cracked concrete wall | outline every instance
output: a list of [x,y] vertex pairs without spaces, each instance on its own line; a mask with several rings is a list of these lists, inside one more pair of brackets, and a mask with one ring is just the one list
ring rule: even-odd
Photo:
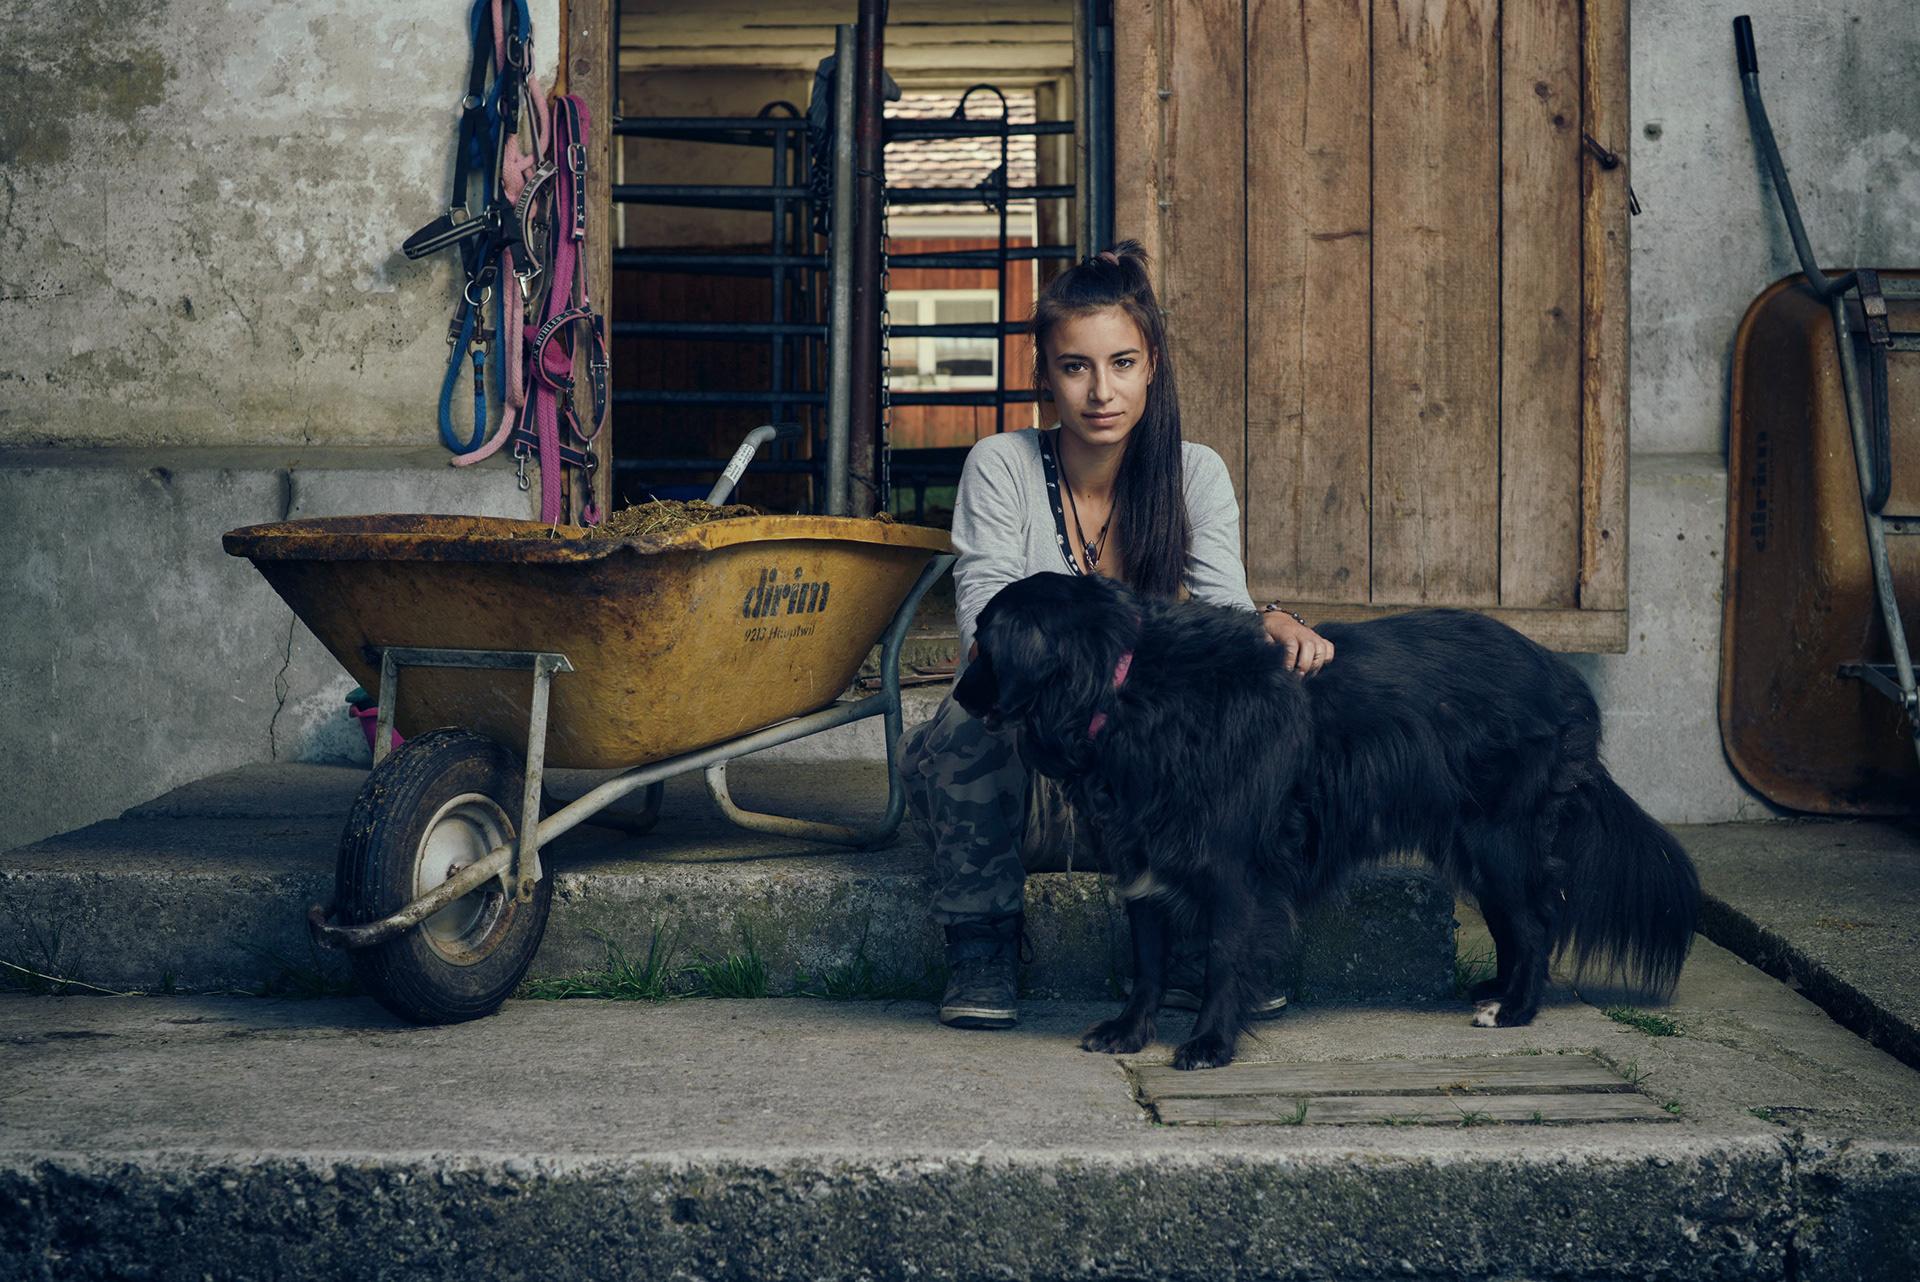
[[365,735],[345,716],[344,696],[355,683],[246,561],[224,555],[219,536],[240,525],[306,517],[401,511],[437,511],[525,517],[526,504],[511,467],[491,462],[463,472],[439,465],[435,450],[357,449],[130,449],[0,452],[0,547],[7,549],[8,571],[0,577],[0,703],[9,713],[0,737],[0,849],[115,815],[178,784],[251,762],[277,760],[367,764]]
[[[454,129],[468,65],[467,0],[13,0],[0,17],[0,445],[430,444],[456,278],[451,254],[411,263],[398,252],[403,239],[446,207]],[[534,0],[536,65],[550,84],[557,41],[557,0]]]

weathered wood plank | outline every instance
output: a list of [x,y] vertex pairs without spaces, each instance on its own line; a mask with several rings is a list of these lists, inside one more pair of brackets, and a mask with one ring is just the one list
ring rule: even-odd
[[1618,169],[1603,171],[1591,156],[1583,157],[1582,550],[1579,605],[1585,610],[1625,610],[1627,602],[1629,397],[1628,342],[1629,306],[1629,0],[1585,0],[1583,18],[1582,113],[1585,130],[1622,159]]
[[1372,377],[1373,424],[1371,600],[1377,603],[1496,604],[1499,566],[1499,12],[1497,0],[1373,0],[1374,210]]
[[[1139,239],[1156,266],[1156,288],[1163,283],[1164,250],[1160,210],[1163,182],[1160,139],[1165,68],[1162,56],[1161,13],[1168,0],[1116,0],[1114,7],[1114,213],[1116,237]],[[1084,79],[1076,85],[1077,111],[1086,112]],[[1075,134],[1076,150],[1084,147],[1084,134]],[[1078,172],[1085,173],[1084,158],[1077,161]],[[1096,250],[1081,245],[1082,256]]]
[[1207,1073],[1180,1072],[1169,1066],[1153,1065],[1133,1069],[1142,1096],[1154,1102],[1176,1098],[1217,1098],[1235,1096],[1299,1096],[1503,1093],[1541,1094],[1565,1091],[1630,1091],[1627,1081],[1588,1055],[1543,1054],[1408,1060],[1303,1063],[1241,1061]]
[[1501,368],[1501,526],[1499,600],[1502,605],[1576,607],[1580,565],[1581,365],[1580,15],[1577,0],[1530,0],[1504,6],[1502,19]]
[[1272,597],[1363,602],[1368,598],[1370,530],[1365,479],[1370,466],[1369,279],[1371,251],[1371,115],[1370,12],[1366,0],[1249,0],[1247,27],[1247,560],[1250,577],[1275,584]]
[[1244,17],[1243,0],[1162,0],[1158,12],[1166,96],[1160,99],[1160,149],[1161,165],[1159,294],[1178,380],[1184,438],[1214,448],[1223,457],[1244,510],[1246,470],[1246,146]]
[[1455,1127],[1494,1123],[1562,1124],[1608,1122],[1671,1122],[1679,1119],[1646,1097],[1632,1092],[1597,1094],[1555,1094],[1445,1097],[1402,1095],[1285,1098],[1279,1097],[1235,1097],[1212,1099],[1171,1099],[1154,1107],[1159,1120],[1169,1125],[1426,1125]]
[[[1564,653],[1625,653],[1627,645],[1627,614],[1625,610],[1515,609],[1482,606],[1475,611],[1500,621],[1551,650]],[[1369,605],[1289,599],[1290,608],[1297,610],[1312,624],[1329,621],[1358,622],[1385,617],[1421,607],[1405,605]],[[1250,591],[1256,600],[1263,601],[1282,594],[1271,582],[1254,579]]]

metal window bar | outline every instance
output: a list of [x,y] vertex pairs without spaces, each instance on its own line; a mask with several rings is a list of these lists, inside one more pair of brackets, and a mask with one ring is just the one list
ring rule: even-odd
[[[1006,320],[1008,265],[1018,261],[1068,260],[1095,252],[1112,238],[1112,21],[1110,0],[1080,0],[1075,32],[1081,96],[1074,121],[1039,121],[1016,125],[1009,120],[1004,95],[991,85],[976,85],[962,97],[959,119],[877,119],[882,144],[961,137],[1001,138],[999,177],[971,187],[886,188],[885,199],[896,206],[985,200],[1000,216],[996,248],[893,255],[890,264],[904,268],[995,270],[999,283],[995,324],[892,325],[900,337],[992,337],[998,339],[994,391],[893,392],[893,405],[993,406],[997,432],[1005,429],[1005,406],[1035,402],[1034,390],[1007,388],[1004,337],[1027,332],[1026,324]],[[773,216],[770,254],[683,254],[622,248],[612,255],[616,269],[770,277],[772,319],[763,323],[615,322],[614,337],[769,343],[772,387],[764,391],[615,389],[612,403],[643,405],[765,405],[770,419],[786,418],[794,406],[827,406],[826,393],[789,386],[789,344],[801,343],[805,368],[818,375],[830,338],[827,325],[816,322],[814,275],[827,269],[829,255],[807,252],[811,212],[810,188],[792,181],[795,159],[806,173],[806,118],[789,105],[792,115],[743,118],[627,117],[614,121],[614,135],[769,148],[774,152],[773,182],[763,185],[614,183],[611,196],[616,203],[767,211]],[[1008,140],[1015,136],[1072,136],[1086,126],[1079,182],[1015,187],[1007,183]],[[1079,246],[1008,246],[1008,206],[1012,200],[1078,198]],[[922,516],[927,485],[958,480],[965,450],[894,450],[882,441],[887,456],[879,476],[896,471],[914,484],[916,517]],[[725,459],[616,458],[615,471],[719,472]],[[826,451],[816,439],[813,459],[772,458],[755,470],[772,473],[810,473],[819,507]],[[965,119],[966,99],[978,89],[1001,96],[1001,117],[996,120]]]
[[[770,421],[788,420],[805,410],[816,420],[828,397],[818,386],[827,329],[816,321],[816,274],[826,269],[826,255],[811,253],[811,189],[793,179],[807,170],[806,116],[790,104],[775,102],[754,118],[624,117],[614,122],[614,135],[765,148],[772,152],[772,183],[762,185],[614,184],[611,196],[616,203],[764,210],[771,215],[769,253],[691,254],[621,249],[612,254],[615,269],[767,277],[769,286],[769,321],[728,323],[614,322],[611,327],[615,339],[764,343],[769,353],[769,386],[764,389],[719,390],[615,388],[610,397],[615,405],[761,406]],[[724,469],[727,459],[625,457],[612,460],[615,472],[715,473]],[[811,476],[817,499],[825,461],[819,448],[810,459],[793,459],[791,446],[775,443],[770,460],[755,466],[758,473]],[[813,387],[799,386],[804,371]]]
[[[942,254],[889,255],[890,264],[901,267],[997,268],[1000,283],[997,325],[893,325],[890,332],[901,337],[993,337],[1000,340],[996,354],[997,388],[993,391],[893,392],[890,403],[900,407],[924,405],[994,407],[996,432],[1005,430],[1005,406],[1037,402],[1035,390],[1007,388],[1004,336],[1028,333],[1028,325],[1006,318],[1006,277],[1008,262],[1083,258],[1108,246],[1113,240],[1112,204],[1113,34],[1111,0],[1078,0],[1075,21],[1077,89],[1075,120],[1013,125],[1005,120],[1004,96],[1001,120],[887,120],[884,137],[889,142],[965,136],[1002,138],[1000,182],[992,187],[887,189],[889,202],[904,205],[985,198],[1000,215],[1000,242],[995,250],[948,251]],[[1080,168],[1072,185],[1007,186],[1007,137],[1065,134],[1082,137]],[[1012,200],[1077,198],[1078,245],[1012,249],[1007,244],[1007,203]],[[889,471],[913,489],[916,520],[924,519],[926,490],[931,486],[956,484],[964,465],[965,448],[890,450]]]

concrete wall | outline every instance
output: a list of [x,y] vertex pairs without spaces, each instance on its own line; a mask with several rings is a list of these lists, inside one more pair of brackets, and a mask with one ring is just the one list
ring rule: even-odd
[[[0,549],[0,700],[9,712],[0,740],[0,846],[92,821],[193,777],[249,761],[347,759],[359,751],[339,702],[351,683],[249,567],[219,551],[222,530],[282,517],[418,510],[528,516],[511,468],[452,471],[436,444],[435,405],[448,351],[443,335],[457,285],[451,256],[409,263],[399,244],[447,205],[453,135],[468,62],[465,0],[295,0],[17,0],[0,8]],[[537,69],[550,82],[557,44],[557,0],[532,0]]]
[[[454,130],[468,62],[464,0],[11,0],[0,13],[0,446],[318,443],[329,445],[431,443],[455,270],[451,255],[410,263],[399,244],[447,206]],[[556,46],[557,0],[534,0],[536,63],[550,79]]]
[[1770,813],[1770,808],[1733,775],[1718,741],[1717,690],[1725,517],[1725,455],[1731,351],[1737,325],[1751,299],[1774,280],[1798,270],[1776,197],[1752,146],[1733,52],[1731,19],[1746,12],[1755,23],[1763,93],[1815,251],[1830,265],[1912,266],[1920,262],[1920,32],[1911,0],[1845,0],[1815,5],[1796,0],[1633,0],[1630,136],[1601,140],[1627,154],[1643,214],[1632,220],[1632,448],[1629,652],[1580,660],[1608,717],[1607,758],[1621,780],[1663,820],[1705,822]]
[[8,713],[0,738],[0,849],[104,818],[179,784],[246,763],[273,760],[366,763],[370,758],[363,732],[346,719],[343,697],[355,684],[247,562],[224,555],[219,536],[235,526],[302,517],[416,511],[528,516],[512,467],[499,463],[456,472],[434,448],[166,448],[0,452],[0,542],[8,563],[0,579],[0,704]]

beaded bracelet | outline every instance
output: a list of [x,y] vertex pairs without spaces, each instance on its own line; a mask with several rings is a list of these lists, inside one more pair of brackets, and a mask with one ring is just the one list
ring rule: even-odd
[[1279,602],[1275,601],[1261,607],[1260,613],[1264,614],[1274,612],[1286,614],[1293,619],[1302,627],[1309,627],[1304,618],[1297,613],[1283,608]]

